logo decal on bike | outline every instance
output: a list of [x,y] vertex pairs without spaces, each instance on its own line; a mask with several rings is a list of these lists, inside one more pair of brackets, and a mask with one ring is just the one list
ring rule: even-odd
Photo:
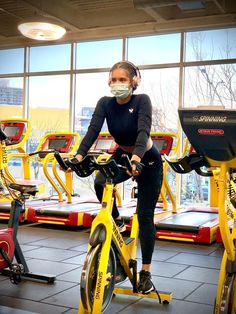
[[206,129],[200,128],[199,130],[198,128],[198,133],[201,135],[224,135],[224,130],[222,129],[208,129],[210,128]]
[[222,123],[227,122],[227,116],[221,116],[205,115],[200,115],[202,116],[197,115],[192,117],[193,121],[198,122],[218,123],[222,122],[224,122]]
[[119,232],[118,233],[117,227],[115,223],[113,223],[113,232],[115,236],[116,240],[117,240],[121,248],[124,244],[124,242],[122,237]]
[[99,272],[98,276],[97,285],[96,293],[95,297],[96,299],[100,299],[101,287],[102,280],[103,274],[103,272]]

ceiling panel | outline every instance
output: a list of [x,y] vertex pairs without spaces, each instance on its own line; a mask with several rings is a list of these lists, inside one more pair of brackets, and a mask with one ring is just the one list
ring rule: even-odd
[[180,1],[176,0],[18,0],[14,1],[10,0],[0,0],[0,46],[22,44],[27,44],[31,41],[22,37],[17,28],[18,23],[28,18],[37,17],[50,17],[54,18],[65,26],[68,31],[61,41],[75,39],[79,39],[120,36],[124,35],[143,34],[160,32],[168,30],[191,29],[198,27],[208,27],[236,25],[236,0],[184,0]]

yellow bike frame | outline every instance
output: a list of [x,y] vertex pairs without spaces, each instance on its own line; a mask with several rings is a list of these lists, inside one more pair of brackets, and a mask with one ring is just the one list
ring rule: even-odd
[[[223,289],[224,284],[227,273],[227,261],[231,262],[236,263],[236,249],[235,245],[236,237],[236,209],[234,209],[234,213],[232,231],[230,232],[228,221],[228,217],[225,209],[227,196],[227,178],[228,172],[230,168],[236,168],[236,157],[235,159],[228,161],[217,162],[213,160],[209,159],[211,165],[220,167],[220,171],[218,183],[219,193],[218,203],[219,205],[219,224],[222,238],[225,250],[222,258],[219,276],[217,293],[215,307],[215,314],[220,314],[221,312],[220,306],[222,297]],[[234,282],[234,296],[231,296],[233,301],[231,314],[236,314],[236,282]]]
[[[84,306],[82,301],[80,301],[78,312],[80,314],[89,314],[87,313],[97,314],[102,313],[102,309],[104,293],[105,288],[115,274],[107,273],[109,256],[112,241],[114,242],[118,252],[116,258],[118,258],[132,284],[133,280],[133,273],[130,267],[130,260],[136,260],[136,256],[138,237],[138,229],[139,231],[137,215],[136,212],[133,217],[132,227],[130,237],[126,240],[124,240],[111,214],[114,199],[113,196],[113,191],[114,185],[111,183],[106,183],[103,194],[101,210],[93,221],[91,229],[90,238],[92,237],[93,233],[97,226],[102,224],[105,229],[105,239],[101,244],[101,253],[98,265],[96,285],[94,292],[94,298],[92,308],[90,307],[89,300],[87,300],[87,310]],[[147,295],[136,293],[131,288],[115,288],[114,291],[117,294],[121,294],[158,299],[158,296],[156,292],[152,292]],[[172,298],[172,293],[168,292],[159,292],[159,295],[162,300],[169,302]],[[91,246],[88,246],[88,251],[90,250]]]

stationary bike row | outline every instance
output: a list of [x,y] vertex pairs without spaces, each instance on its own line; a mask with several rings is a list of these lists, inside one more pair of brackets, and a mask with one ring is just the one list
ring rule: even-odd
[[[87,256],[83,268],[81,276],[80,287],[81,299],[78,313],[91,313],[95,314],[104,313],[111,301],[114,294],[121,294],[158,299],[159,303],[168,304],[172,297],[172,293],[166,292],[161,292],[156,290],[147,295],[138,293],[137,284],[138,279],[136,254],[138,238],[138,221],[136,212],[133,217],[130,238],[124,239],[111,215],[114,200],[113,191],[113,178],[117,176],[120,167],[131,171],[130,161],[127,155],[123,156],[124,166],[119,165],[112,159],[105,161],[97,162],[94,156],[88,155],[80,162],[75,158],[69,159],[62,159],[59,153],[55,153],[55,156],[62,169],[72,169],[78,176],[83,177],[91,175],[93,171],[98,170],[105,176],[106,180],[101,205],[101,209],[93,221],[91,229]],[[128,277],[133,288],[126,288],[116,287],[114,285],[123,281]]]
[[[0,176],[3,183],[8,190],[12,198],[9,221],[8,222],[8,228],[0,230],[0,272],[4,275],[8,275],[12,283],[17,284],[21,281],[21,276],[33,279],[44,281],[48,283],[53,283],[55,279],[55,276],[47,275],[36,274],[30,272],[17,238],[18,227],[19,223],[19,216],[24,212],[24,208],[25,200],[31,196],[35,196],[38,191],[37,187],[34,185],[24,185],[13,183],[9,184],[7,179],[4,173],[4,169],[7,165],[8,159],[7,160],[6,143],[7,137],[0,127]],[[13,262],[15,257],[16,263]]]

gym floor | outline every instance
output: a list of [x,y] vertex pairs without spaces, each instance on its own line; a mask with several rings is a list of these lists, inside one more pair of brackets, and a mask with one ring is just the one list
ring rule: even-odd
[[[18,285],[12,285],[6,276],[0,276],[0,314],[28,314],[32,313],[51,314],[77,314],[80,297],[80,290],[79,286],[80,276],[86,253],[89,234],[89,230],[81,229],[74,230],[42,224],[29,224],[19,226],[18,238],[28,264],[30,271],[39,273],[56,275],[56,280],[54,284],[47,284],[28,280],[24,280]],[[128,314],[144,314],[159,313],[182,314],[197,313],[208,314],[213,313],[215,295],[216,295],[219,270],[223,249],[221,244],[215,243],[208,245],[163,241],[156,240],[156,244],[152,266],[152,275],[155,286],[159,290],[173,292],[173,300],[167,305],[160,305],[157,300],[117,295],[113,300],[106,313],[113,314],[117,313]],[[139,269],[141,264],[139,249],[138,259]],[[2,222],[0,228],[7,227]]]

